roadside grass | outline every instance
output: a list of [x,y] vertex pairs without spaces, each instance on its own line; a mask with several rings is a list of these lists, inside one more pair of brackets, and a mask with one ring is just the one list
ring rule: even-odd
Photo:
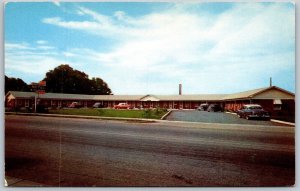
[[53,114],[72,115],[96,116],[107,117],[112,117],[133,118],[138,118],[155,119],[159,119],[168,112],[167,111],[166,109],[155,109],[149,110],[151,109],[141,110],[125,110],[107,109],[103,109],[81,108],[79,109],[63,109],[49,110],[49,113]]

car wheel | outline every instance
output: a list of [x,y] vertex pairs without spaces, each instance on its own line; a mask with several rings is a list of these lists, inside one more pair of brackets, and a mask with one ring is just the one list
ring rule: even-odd
[[250,120],[250,118],[247,114],[246,119],[249,120]]

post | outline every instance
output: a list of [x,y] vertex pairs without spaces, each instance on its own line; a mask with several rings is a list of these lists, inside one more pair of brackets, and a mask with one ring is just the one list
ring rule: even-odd
[[35,95],[35,106],[34,111],[36,114],[37,102],[37,95]]

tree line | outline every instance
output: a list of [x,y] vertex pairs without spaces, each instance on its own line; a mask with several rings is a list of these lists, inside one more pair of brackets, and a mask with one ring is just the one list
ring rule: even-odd
[[[88,75],[81,71],[74,69],[68,65],[61,65],[49,71],[45,74],[45,78],[41,81],[45,81],[46,83],[45,91],[53,93],[62,93],[79,94],[102,95],[108,95],[112,93],[107,83],[102,79],[98,77],[94,77],[90,80]],[[5,95],[9,91],[36,91],[30,84],[26,84],[22,79],[10,77],[5,76]]]

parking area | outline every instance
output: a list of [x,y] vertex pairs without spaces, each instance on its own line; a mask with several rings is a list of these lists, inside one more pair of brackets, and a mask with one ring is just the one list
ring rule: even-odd
[[213,123],[234,124],[239,124],[260,125],[271,125],[284,126],[284,124],[276,123],[271,121],[267,121],[259,119],[254,119],[248,120],[239,118],[237,115],[227,113],[219,112],[212,112],[193,110],[181,110],[179,111],[172,111],[170,115],[166,118],[166,120],[177,121],[187,121],[194,122]]

